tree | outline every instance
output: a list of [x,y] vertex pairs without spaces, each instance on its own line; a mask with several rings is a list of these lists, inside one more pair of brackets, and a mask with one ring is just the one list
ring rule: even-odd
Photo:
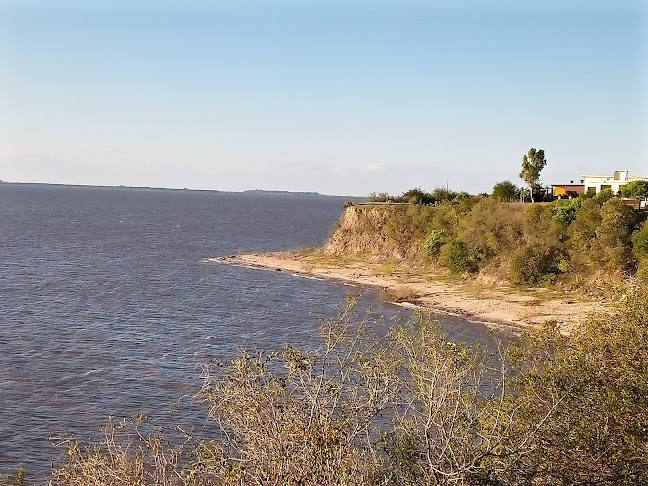
[[539,184],[540,173],[546,165],[546,161],[544,153],[544,150],[536,150],[535,148],[531,148],[528,153],[529,154],[523,156],[522,165],[522,169],[519,175],[519,177],[530,187],[531,199],[533,203],[535,201],[533,196],[534,190]]
[[620,187],[619,194],[623,197],[648,197],[648,181],[641,180],[637,180],[629,183]]
[[510,181],[506,180],[507,181],[500,182],[494,185],[493,190],[493,196],[500,201],[505,201],[510,202],[516,199],[519,195],[519,188],[514,184]]
[[448,189],[447,187],[439,186],[434,189],[431,194],[435,201],[452,201],[457,197],[457,193],[453,191]]
[[401,202],[408,202],[414,204],[433,204],[435,201],[434,197],[430,194],[424,191],[420,188],[414,188],[402,194],[398,199]]
[[373,192],[369,194],[368,198],[369,202],[389,202],[393,199],[392,198],[387,192],[383,192],[377,193]]

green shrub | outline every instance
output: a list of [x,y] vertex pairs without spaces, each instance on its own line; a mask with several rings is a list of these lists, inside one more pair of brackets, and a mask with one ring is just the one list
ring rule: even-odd
[[629,183],[620,187],[619,194],[623,197],[648,197],[648,181],[638,180]]
[[532,204],[530,205],[525,205],[524,208],[523,218],[526,225],[532,227],[536,225],[541,221],[544,209],[544,205],[538,204]]
[[381,270],[383,275],[388,276],[388,277],[393,275],[395,270],[393,265],[391,264],[383,264]]
[[624,269],[632,260],[632,248],[631,237],[636,219],[635,211],[630,207],[626,205],[618,198],[614,198],[607,201],[601,208],[600,212],[602,220],[597,232],[597,244],[604,260],[609,270],[620,269]]
[[449,236],[453,237],[457,234],[460,218],[454,205],[445,203],[436,207],[431,221],[431,229],[443,230]]
[[594,200],[599,204],[603,204],[609,200],[614,197],[614,192],[609,188],[602,190],[593,197]]
[[640,261],[648,260],[648,222],[644,222],[638,230],[634,231],[631,237],[632,245],[632,251],[636,259]]
[[519,188],[514,184],[511,181],[505,180],[494,185],[493,190],[493,197],[500,201],[510,202],[519,198],[520,192]]
[[418,253],[420,246],[425,237],[428,233],[431,225],[435,208],[431,206],[412,204],[382,208],[376,208],[384,214],[382,229],[378,230],[391,242],[402,250],[404,254],[410,255],[414,255]]
[[397,198],[398,202],[403,202],[422,205],[425,204],[433,204],[435,201],[434,197],[429,193],[422,191],[421,188],[414,188],[407,191]]
[[522,222],[521,205],[515,204],[501,203],[492,198],[484,198],[473,207],[471,212],[462,219],[459,232],[459,239],[469,247],[477,260],[481,263],[498,256],[502,259],[506,258],[518,245],[519,240],[522,235]]
[[524,232],[532,239],[538,240],[538,242],[547,245],[545,246],[557,245],[562,241],[566,232],[566,227],[558,221],[554,219],[554,212],[558,204],[555,202],[551,203],[543,203],[524,206]]
[[555,248],[545,248],[535,243],[531,243],[524,246],[515,251],[510,260],[510,268],[511,280],[515,283],[523,285],[534,285],[544,282],[551,282],[565,265],[563,261],[564,259],[560,252]]
[[480,196],[472,196],[462,192],[457,195],[453,202],[456,211],[459,216],[462,217],[470,213],[473,208],[477,203],[484,198]]
[[568,226],[572,221],[576,219],[577,214],[580,209],[582,205],[582,199],[571,199],[561,203],[553,209],[552,219],[560,223],[565,226]]
[[445,233],[443,230],[432,230],[426,239],[421,246],[420,251],[421,255],[425,257],[429,257],[436,256],[439,252],[442,246],[446,242]]
[[453,273],[462,273],[476,270],[476,265],[474,260],[472,257],[468,248],[462,241],[455,240],[445,244],[441,249],[439,257],[439,263],[449,269]]
[[632,208],[626,205],[618,198],[612,198],[601,204],[596,199],[584,200],[574,220],[566,231],[569,237],[568,247],[575,269],[580,273],[587,273],[602,268],[610,272],[629,269],[633,264],[631,235],[636,221],[636,213]]
[[596,242],[597,230],[602,220],[600,213],[600,208],[593,199],[587,199],[583,201],[580,211],[577,214],[576,218],[570,225],[568,231],[570,252],[572,261],[576,263],[581,270],[589,267],[597,262],[600,256]]
[[452,201],[457,197],[458,193],[448,189],[445,187],[439,186],[434,189],[431,194],[435,201],[443,201],[447,202]]

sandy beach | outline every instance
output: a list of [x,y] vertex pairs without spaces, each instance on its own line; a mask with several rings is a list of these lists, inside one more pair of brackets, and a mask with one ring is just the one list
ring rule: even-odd
[[246,254],[207,259],[208,261],[273,271],[284,271],[296,276],[325,279],[358,286],[382,290],[396,302],[407,302],[473,320],[527,328],[542,325],[545,321],[556,320],[563,333],[570,334],[589,313],[604,309],[604,304],[583,299],[576,294],[551,291],[543,288],[535,289],[520,289],[502,286],[485,285],[471,280],[450,279],[447,275],[416,271],[403,267],[370,261],[348,260],[316,252],[297,252]]

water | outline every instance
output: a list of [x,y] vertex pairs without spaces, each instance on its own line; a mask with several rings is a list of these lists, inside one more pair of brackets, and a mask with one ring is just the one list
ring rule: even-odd
[[[202,262],[204,258],[235,254],[242,251],[267,251],[321,245],[343,209],[343,198],[276,196],[179,191],[156,191],[0,184],[0,476],[24,465],[32,480],[46,478],[50,462],[59,460],[61,451],[53,447],[47,437],[71,432],[80,437],[95,437],[108,416],[128,417],[141,411],[164,420],[171,406],[180,407],[180,415],[193,424],[205,424],[204,409],[192,399],[200,385],[199,363],[233,356],[239,346],[255,345],[262,349],[275,349],[288,342],[298,346],[314,346],[319,321],[311,314],[331,316],[351,287],[272,272]],[[487,327],[450,317],[445,324],[452,336],[472,340],[490,340]],[[401,308],[381,303],[373,291],[363,295],[363,306],[372,305],[377,312],[389,316],[408,313]]]

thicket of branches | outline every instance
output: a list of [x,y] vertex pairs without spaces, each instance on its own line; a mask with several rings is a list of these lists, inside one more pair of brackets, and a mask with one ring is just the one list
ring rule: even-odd
[[244,352],[229,362],[204,366],[201,397],[222,432],[217,436],[199,439],[187,435],[185,443],[169,445],[160,432],[146,432],[140,416],[130,427],[112,421],[106,428],[104,441],[84,446],[72,438],[62,443],[67,453],[53,471],[52,485],[372,485],[648,485],[648,286],[645,281],[624,296],[623,304],[612,313],[591,318],[571,339],[560,335],[552,325],[525,335],[511,348],[492,350],[449,342],[428,315],[419,314],[411,322],[389,328],[367,316],[356,316],[351,296],[337,318],[321,321],[322,346],[314,350],[299,350],[287,345],[274,353]]

